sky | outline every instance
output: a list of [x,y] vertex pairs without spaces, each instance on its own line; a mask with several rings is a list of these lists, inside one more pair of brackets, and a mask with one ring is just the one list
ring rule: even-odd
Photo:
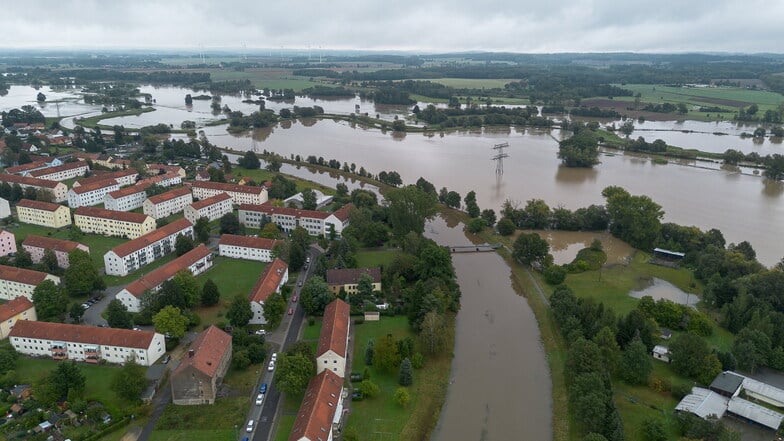
[[573,52],[687,52],[700,51],[733,52],[782,52],[784,39],[784,0],[546,0],[235,0],[16,0],[0,14],[0,48],[118,49],[183,49],[196,51],[203,45],[205,49],[298,49],[307,48],[410,51],[418,53],[473,51],[503,51],[533,53]]

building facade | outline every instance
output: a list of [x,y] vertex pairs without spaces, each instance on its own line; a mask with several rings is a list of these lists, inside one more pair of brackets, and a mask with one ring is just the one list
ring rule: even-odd
[[276,259],[269,265],[268,265],[249,294],[249,300],[253,316],[248,324],[266,324],[267,322],[263,315],[264,311],[264,302],[275,292],[280,292],[282,287],[288,280],[288,265],[282,259]]
[[15,236],[12,232],[5,230],[0,229],[0,256],[7,256],[13,254],[17,252],[17,248]]
[[24,320],[37,321],[37,316],[35,308],[31,300],[24,296],[20,296],[4,304],[0,305],[0,339],[4,339],[8,337],[10,333],[17,321]]
[[204,217],[211,221],[219,219],[224,215],[233,211],[233,199],[226,193],[221,193],[214,196],[194,202],[185,208],[184,213],[185,218],[194,224],[199,218]]
[[151,366],[165,353],[164,335],[149,331],[99,327],[56,323],[25,321],[18,321],[10,334],[10,342],[16,351],[22,354],[39,357],[50,357],[56,360],[73,360],[96,364],[103,360],[109,363],[125,363],[132,360],[143,366]]
[[90,252],[89,247],[79,243],[67,240],[56,239],[44,236],[28,235],[23,242],[22,246],[26,251],[30,253],[33,262],[37,264],[41,262],[44,256],[45,250],[49,249],[53,251],[59,267],[65,269],[69,267],[69,253],[76,249],[80,249],[88,253]]
[[190,189],[186,187],[181,187],[148,198],[143,205],[143,209],[144,213],[156,219],[160,219],[183,211],[189,205],[193,202],[193,198]]
[[91,170],[86,162],[76,161],[56,166],[30,172],[29,176],[36,178],[54,181],[61,181],[81,177]]
[[61,182],[47,180],[2,173],[0,176],[0,183],[5,182],[12,186],[15,184],[19,184],[22,189],[33,188],[40,192],[44,191],[51,193],[53,202],[63,202],[67,200],[68,187]]
[[130,241],[122,244],[109,251],[104,255],[105,271],[107,275],[125,276],[175,251],[175,244],[178,236],[183,235],[193,239],[194,233],[192,224],[186,219],[178,219],[178,220]]
[[219,245],[219,255],[226,257],[238,259],[253,260],[263,262],[270,262],[273,260],[272,255],[272,251],[275,246],[283,242],[279,240],[228,234],[224,234],[220,236]]
[[143,276],[130,284],[119,292],[116,297],[130,312],[139,312],[141,309],[141,299],[146,291],[157,292],[163,283],[172,278],[181,270],[189,270],[195,277],[212,267],[213,261],[213,256],[210,250],[202,244],[185,254]]
[[0,198],[0,219],[4,219],[11,215],[11,213],[9,201],[3,198]]
[[72,222],[70,210],[65,206],[59,204],[23,199],[17,203],[17,217],[20,222],[44,226],[52,228],[59,228],[71,225]]
[[265,187],[244,186],[233,184],[212,182],[208,181],[193,181],[190,183],[193,193],[193,197],[202,200],[222,193],[226,193],[232,198],[234,205],[245,204],[262,204],[268,201],[268,195]]
[[117,211],[130,211],[143,206],[144,202],[147,198],[147,195],[145,190],[146,186],[142,185],[137,185],[133,186],[129,186],[106,194],[103,202],[106,209]]
[[96,171],[94,176],[76,181],[73,185],[73,187],[77,187],[90,184],[97,182],[113,179],[121,186],[132,185],[137,182],[139,175],[137,171],[133,169],[128,169],[124,170],[119,170],[108,172],[102,171],[100,172]]
[[9,300],[22,296],[32,300],[32,294],[36,286],[45,280],[51,280],[56,284],[60,284],[59,277],[38,271],[8,266],[0,265],[0,299]]
[[311,379],[306,390],[301,406],[298,412],[291,432],[289,436],[289,441],[333,441],[333,431],[339,430],[339,424],[343,414],[343,379],[328,370],[324,370]]
[[98,205],[104,202],[105,196],[109,193],[119,190],[120,186],[115,179],[108,179],[77,186],[75,186],[68,191],[67,196],[69,207],[74,208]]
[[136,185],[149,185],[156,184],[162,187],[170,187],[182,184],[182,177],[177,173],[173,172],[169,172],[162,175],[157,175],[145,178],[138,181]]
[[293,208],[280,207],[267,203],[262,205],[244,204],[240,205],[239,214],[239,221],[248,228],[260,228],[262,219],[267,219],[276,225],[284,232],[289,233],[297,227],[303,227],[311,236],[328,237],[333,236],[337,238],[341,237],[343,229],[349,225],[349,214],[353,204],[348,204],[333,213],[311,210],[301,210]]
[[359,281],[363,274],[371,277],[372,281],[373,291],[377,292],[381,290],[381,273],[379,268],[347,268],[345,269],[333,269],[327,270],[326,277],[326,281],[328,286],[333,293],[338,294],[342,288],[347,294],[356,294]]
[[156,226],[155,219],[146,215],[138,213],[115,211],[91,207],[79,207],[74,212],[74,223],[85,233],[97,234],[114,237],[124,237],[130,239],[134,239],[155,230]]
[[214,404],[218,388],[229,367],[232,354],[232,336],[214,326],[210,326],[196,337],[186,355],[171,375],[172,402],[176,405],[187,405]]
[[326,306],[324,313],[321,332],[316,354],[317,366],[317,374],[328,369],[343,379],[345,375],[350,322],[350,308],[349,304],[340,299],[336,299]]

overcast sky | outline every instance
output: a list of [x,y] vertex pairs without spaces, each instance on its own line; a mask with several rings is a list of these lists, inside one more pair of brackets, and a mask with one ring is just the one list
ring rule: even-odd
[[784,1],[779,0],[458,0],[111,0],[16,0],[0,12],[0,48],[182,48],[195,51],[202,44],[206,49],[241,48],[303,48],[393,50],[424,52],[447,52],[473,50],[528,52],[587,52],[628,51],[653,52],[716,51],[745,52],[782,52],[784,39]]

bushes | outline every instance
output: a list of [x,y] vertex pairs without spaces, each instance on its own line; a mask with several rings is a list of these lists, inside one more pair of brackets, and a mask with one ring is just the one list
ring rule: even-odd
[[543,275],[547,283],[551,285],[558,285],[564,282],[567,274],[567,270],[563,267],[559,265],[551,265],[544,270]]

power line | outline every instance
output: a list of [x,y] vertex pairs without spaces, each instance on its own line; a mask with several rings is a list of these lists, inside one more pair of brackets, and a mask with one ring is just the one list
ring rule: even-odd
[[504,149],[509,147],[508,141],[503,143],[497,144],[491,148],[499,152],[490,159],[496,161],[496,175],[503,175],[503,159],[510,156],[504,152]]

